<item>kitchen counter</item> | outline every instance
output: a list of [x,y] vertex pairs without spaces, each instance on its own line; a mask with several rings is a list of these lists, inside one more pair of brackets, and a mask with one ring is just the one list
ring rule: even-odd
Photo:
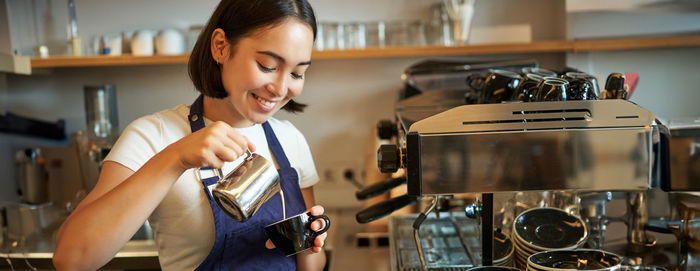
[[[388,243],[382,240],[387,240],[387,232],[366,232],[365,225],[355,222],[355,214],[359,209],[349,208],[345,209],[328,210],[326,214],[330,217],[332,224],[326,243],[326,250],[328,254],[328,270],[334,271],[355,270],[381,271],[390,270],[390,255]],[[52,261],[55,238],[53,232],[29,238],[23,242],[5,239],[0,246],[0,270],[21,269],[54,269]],[[157,254],[157,249],[153,240],[131,240],[120,250],[114,258],[101,269],[156,270],[160,270]]]
[[[0,248],[0,269],[6,270],[17,269],[33,269],[32,267],[39,269],[54,269],[52,262],[53,252],[55,245],[54,231],[29,238],[24,241],[14,241],[5,239]],[[153,240],[130,240],[116,255],[112,260],[102,267],[102,269],[160,270],[158,259],[157,249]]]

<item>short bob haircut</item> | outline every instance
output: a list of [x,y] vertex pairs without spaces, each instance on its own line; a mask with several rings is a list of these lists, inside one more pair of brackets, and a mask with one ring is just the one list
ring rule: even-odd
[[[201,32],[191,54],[188,65],[188,73],[196,89],[204,95],[215,98],[226,98],[228,94],[223,87],[220,68],[214,60],[210,50],[211,36],[215,29],[220,28],[224,31],[231,48],[233,55],[237,43],[243,38],[251,35],[255,30],[281,23],[288,18],[296,18],[310,25],[313,31],[313,37],[315,41],[317,29],[316,19],[311,5],[305,0],[221,0],[205,27]],[[290,100],[282,109],[293,113],[302,112],[306,105]]]

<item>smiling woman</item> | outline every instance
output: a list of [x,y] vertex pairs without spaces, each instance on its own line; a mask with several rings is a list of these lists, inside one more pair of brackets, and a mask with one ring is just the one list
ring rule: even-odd
[[[233,105],[227,110],[216,110],[216,114],[224,112],[220,117],[229,119],[225,120],[234,126],[248,126],[254,123],[262,123],[278,110],[282,108],[293,98],[299,95],[303,88],[304,81],[303,74],[310,65],[311,49],[313,45],[313,35],[312,28],[307,24],[295,18],[290,18],[274,26],[265,28],[258,33],[240,39],[234,48],[226,37],[226,33],[220,28],[215,29],[211,37],[210,45],[212,57],[221,71],[222,83],[226,96],[220,104],[229,103]],[[207,104],[216,103],[215,98],[205,99],[205,117],[207,113]]]
[[[314,205],[313,185],[319,180],[308,145],[303,135],[288,121],[275,119],[273,115],[281,109],[300,113],[305,106],[292,100],[302,93],[306,72],[311,63],[311,55],[316,29],[316,22],[312,8],[306,0],[222,0],[199,37],[189,61],[189,74],[196,89],[202,94],[190,106],[182,105],[139,118],[126,128],[105,160],[98,184],[64,223],[58,232],[54,264],[58,270],[94,270],[107,263],[148,218],[154,232],[161,266],[165,270],[209,270],[213,269],[272,270],[321,270],[326,260],[322,249],[327,233],[319,234],[313,241],[313,248],[288,258],[268,240],[263,227],[282,219],[285,212],[291,216],[309,211],[314,216],[322,216],[324,209]],[[254,151],[276,164],[286,205],[280,206],[280,194],[275,195],[245,222],[238,222],[228,217],[214,202],[208,187],[218,181],[218,177],[197,179],[212,174],[196,174],[213,169],[231,170],[246,150]],[[311,222],[311,228],[317,232],[325,227],[323,219]]]

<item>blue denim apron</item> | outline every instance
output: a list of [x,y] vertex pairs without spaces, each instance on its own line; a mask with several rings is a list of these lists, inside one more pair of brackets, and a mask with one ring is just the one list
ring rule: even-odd
[[[281,202],[279,193],[263,204],[260,208],[251,218],[244,222],[238,222],[229,217],[225,212],[221,210],[212,198],[210,191],[207,187],[216,183],[220,178],[215,176],[202,180],[205,193],[212,209],[215,227],[215,239],[213,248],[205,259],[196,270],[296,270],[296,257],[287,257],[277,249],[266,249],[265,244],[268,238],[264,230],[265,226],[282,219]],[[262,123],[268,145],[279,166],[280,183],[285,196],[286,214],[292,216],[304,212],[306,208],[299,185],[299,180],[296,170],[292,168],[269,122]],[[203,97],[201,94],[190,108],[189,122],[193,133],[205,126],[203,115]],[[211,166],[200,170],[212,169]]]

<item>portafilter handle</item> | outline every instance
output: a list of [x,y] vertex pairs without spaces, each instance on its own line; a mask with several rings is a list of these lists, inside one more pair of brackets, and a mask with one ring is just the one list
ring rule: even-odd
[[407,195],[404,195],[386,200],[375,204],[360,211],[356,215],[356,221],[363,224],[373,221],[386,216],[392,213],[397,210],[402,208],[408,205],[416,202],[416,197]]
[[396,187],[402,184],[406,183],[407,180],[405,176],[400,176],[402,177],[388,179],[377,182],[369,186],[365,187],[358,191],[356,191],[355,195],[358,200],[362,200],[370,198],[378,195],[383,194]]

